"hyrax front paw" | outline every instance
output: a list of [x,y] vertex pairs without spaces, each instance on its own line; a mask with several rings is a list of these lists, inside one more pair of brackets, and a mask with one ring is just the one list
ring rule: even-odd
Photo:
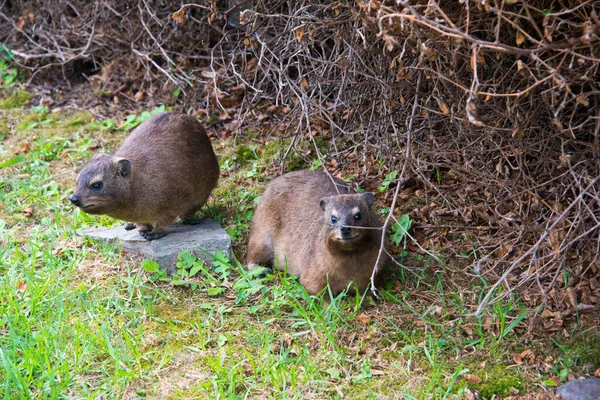
[[180,219],[180,223],[186,225],[193,225],[200,224],[203,220],[199,218],[185,218],[181,217]]
[[132,230],[136,228],[136,224],[132,222],[128,222],[124,225],[124,229],[128,231]]
[[149,241],[159,239],[167,235],[167,232],[164,231],[156,233],[151,231],[139,231],[140,235],[145,239]]

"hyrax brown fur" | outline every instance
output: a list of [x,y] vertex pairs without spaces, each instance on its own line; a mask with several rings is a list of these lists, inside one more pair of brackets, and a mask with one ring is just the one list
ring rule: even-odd
[[114,155],[98,155],[84,167],[78,176],[75,192],[70,198],[72,203],[87,213],[108,215],[128,222],[125,229],[133,229],[137,225],[140,235],[149,241],[167,235],[166,226],[180,216],[182,223],[198,223],[192,218],[207,200],[219,177],[219,166],[209,138],[201,125],[194,117],[182,114],[164,113],[155,116],[144,122],[131,133]]
[[[259,265],[275,267],[282,270],[287,267],[288,272],[297,276],[310,294],[316,294],[328,285],[335,296],[349,287],[349,293],[355,292],[351,280],[361,293],[367,288],[380,250],[382,236],[381,223],[372,208],[374,198],[372,193],[357,194],[349,188],[347,184],[320,171],[297,171],[276,178],[268,186],[260,200],[251,225],[247,261],[249,269]],[[387,258],[385,253],[381,256],[380,267]]]

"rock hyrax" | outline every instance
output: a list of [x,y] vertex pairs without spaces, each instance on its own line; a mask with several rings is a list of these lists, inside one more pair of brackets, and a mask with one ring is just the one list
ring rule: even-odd
[[[343,291],[353,281],[361,293],[367,288],[379,253],[382,236],[381,223],[372,208],[374,199],[373,193],[355,193],[342,181],[319,171],[297,171],[276,178],[268,186],[260,200],[251,225],[247,261],[249,269],[259,265],[275,267],[282,270],[287,266],[288,272],[297,276],[310,294],[318,293],[329,283],[332,293],[336,295]],[[380,259],[380,267],[387,258],[385,252]],[[349,291],[354,292],[353,284]]]
[[128,222],[125,229],[133,229],[137,225],[140,235],[149,241],[167,235],[166,226],[180,216],[181,223],[198,223],[193,218],[196,211],[200,209],[217,183],[219,175],[219,166],[209,138],[201,125],[194,117],[182,114],[164,113],[150,118],[135,129],[113,155],[97,155],[82,170],[78,176],[75,192],[69,198],[72,203],[88,214],[105,214]]

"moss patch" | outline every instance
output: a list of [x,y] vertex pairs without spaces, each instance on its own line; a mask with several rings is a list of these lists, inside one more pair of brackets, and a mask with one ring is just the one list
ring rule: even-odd
[[483,379],[482,383],[474,386],[480,393],[482,399],[492,399],[494,396],[502,398],[509,395],[513,395],[522,390],[524,386],[524,381],[519,371],[508,368],[503,364],[494,364],[483,370],[477,371],[473,373]]
[[9,93],[5,99],[0,101],[0,109],[11,109],[20,107],[24,105],[31,97],[29,93],[25,91],[20,90],[16,90]]

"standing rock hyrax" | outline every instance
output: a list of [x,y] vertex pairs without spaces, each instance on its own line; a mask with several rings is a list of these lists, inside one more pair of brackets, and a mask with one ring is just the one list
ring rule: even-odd
[[164,113],[150,118],[135,129],[113,155],[97,155],[82,170],[78,176],[76,189],[69,199],[77,207],[90,214],[105,214],[128,222],[125,229],[134,229],[137,224],[140,235],[149,241],[167,235],[166,227],[179,216],[183,224],[198,223],[193,218],[196,211],[203,206],[219,178],[219,166],[209,138],[201,125],[194,117],[182,114]]
[[[340,179],[329,177],[326,173],[318,171],[297,171],[276,178],[268,186],[260,200],[251,225],[247,261],[249,268],[271,265],[283,270],[287,266],[288,272],[299,277],[300,282],[311,295],[319,292],[329,283],[333,295],[337,295],[349,286],[350,281],[355,282],[359,292],[363,292],[368,286],[379,252],[382,238],[381,223],[372,208],[374,197],[372,193],[355,193]],[[383,253],[380,262],[381,267],[388,256]],[[349,292],[355,292],[351,285]]]

